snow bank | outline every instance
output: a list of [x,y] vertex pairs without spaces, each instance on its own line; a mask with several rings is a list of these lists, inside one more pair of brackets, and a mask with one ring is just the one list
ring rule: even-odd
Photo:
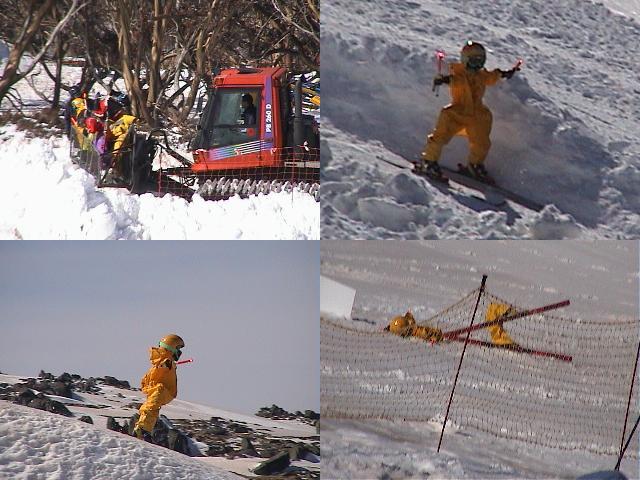
[[18,480],[37,478],[68,480],[100,480],[112,479],[153,480],[161,478],[170,478],[174,480],[232,480],[240,477],[164,448],[151,445],[141,441],[58,415],[0,401],[0,477]]
[[225,201],[206,201],[198,196],[191,202],[169,194],[159,198],[151,194],[133,195],[122,189],[106,188],[97,190],[93,177],[70,161],[68,140],[54,137],[48,139],[32,138],[10,126],[0,128],[0,160],[5,174],[0,177],[0,238],[45,239],[318,239],[320,207],[311,196],[299,192],[262,195],[243,199],[235,197]]

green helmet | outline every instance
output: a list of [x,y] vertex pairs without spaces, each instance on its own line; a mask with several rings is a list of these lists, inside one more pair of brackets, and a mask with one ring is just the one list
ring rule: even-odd
[[486,60],[486,49],[479,43],[468,40],[461,50],[460,60],[465,66],[467,68],[471,70],[479,70],[484,67]]

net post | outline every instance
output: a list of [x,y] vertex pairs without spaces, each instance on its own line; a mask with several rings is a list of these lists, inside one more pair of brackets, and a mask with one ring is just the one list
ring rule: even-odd
[[461,367],[473,324],[482,294],[484,293],[487,275],[483,275],[476,302],[472,316],[470,326],[466,336],[463,348],[456,373],[447,407],[443,424],[437,448],[437,453],[439,453],[447,421],[450,408],[453,398],[457,381]]
[[619,455],[615,468],[616,471],[619,471],[620,465],[623,457],[631,441],[640,421],[640,416],[638,416],[633,428],[626,443],[622,449]]
[[[626,433],[626,428],[632,396],[632,394],[636,376],[638,361],[640,354],[640,342],[639,342],[634,364],[633,374],[632,376],[628,399],[623,429],[620,447],[619,459],[614,470],[618,470],[625,450],[624,441]],[[633,433],[638,425],[638,421],[636,421],[634,428],[629,438],[629,443],[633,434]]]

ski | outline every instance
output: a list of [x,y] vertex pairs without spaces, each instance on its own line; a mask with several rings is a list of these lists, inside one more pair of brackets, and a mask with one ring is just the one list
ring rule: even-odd
[[474,176],[462,165],[458,163],[458,169],[456,170],[441,165],[441,167],[446,176],[451,180],[472,189],[474,189],[486,194],[489,193],[500,195],[512,201],[529,209],[540,212],[545,206],[495,184],[488,183]]
[[564,301],[544,306],[526,310],[510,315],[505,316],[492,321],[489,321],[468,327],[464,327],[459,329],[443,332],[443,338],[457,337],[459,334],[464,333],[471,332],[495,325],[532,315],[567,306],[571,303],[568,299]]
[[429,181],[437,182],[439,184],[447,186],[450,186],[449,180],[447,176],[443,174],[443,175],[439,176],[431,175],[425,172],[416,169],[416,164],[414,164],[414,168],[412,171],[413,175],[419,176],[428,180]]
[[[491,348],[495,348],[507,350],[519,353],[529,354],[529,355],[553,358],[566,362],[572,362],[572,356],[558,353],[527,348],[516,344],[512,345],[499,345],[486,341],[472,339],[468,339],[469,344]],[[465,338],[461,337],[449,337],[448,340],[463,342],[465,342]]]

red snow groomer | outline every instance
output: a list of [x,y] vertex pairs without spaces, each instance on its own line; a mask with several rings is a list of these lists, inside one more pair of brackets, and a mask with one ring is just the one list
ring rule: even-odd
[[[295,80],[283,67],[262,68],[244,68],[224,70],[214,78],[208,96],[208,100],[200,119],[197,135],[190,145],[193,160],[186,159],[169,146],[167,141],[157,145],[181,164],[172,166],[162,162],[156,173],[158,190],[175,191],[186,187],[206,198],[223,198],[236,194],[243,196],[297,188],[311,194],[317,199],[319,186],[319,127],[314,115],[303,114],[303,101],[309,99],[303,96],[302,75]],[[157,137],[158,131],[151,131],[150,138]]]
[[[117,154],[87,152],[84,146],[87,169],[95,174],[99,186],[127,187],[133,192],[173,193],[189,199],[196,193],[207,199],[224,199],[236,194],[243,196],[296,189],[306,192],[318,199],[320,170],[319,153],[319,126],[314,115],[303,112],[303,102],[307,110],[319,107],[319,93],[304,85],[304,75],[294,75],[281,67],[251,68],[244,67],[224,70],[217,75],[209,86],[207,103],[201,115],[196,136],[190,145],[191,159],[180,153],[170,145],[165,131],[157,128],[144,136],[133,128]],[[72,135],[73,143],[77,142],[81,135]],[[113,181],[112,171],[117,171],[117,182]]]

